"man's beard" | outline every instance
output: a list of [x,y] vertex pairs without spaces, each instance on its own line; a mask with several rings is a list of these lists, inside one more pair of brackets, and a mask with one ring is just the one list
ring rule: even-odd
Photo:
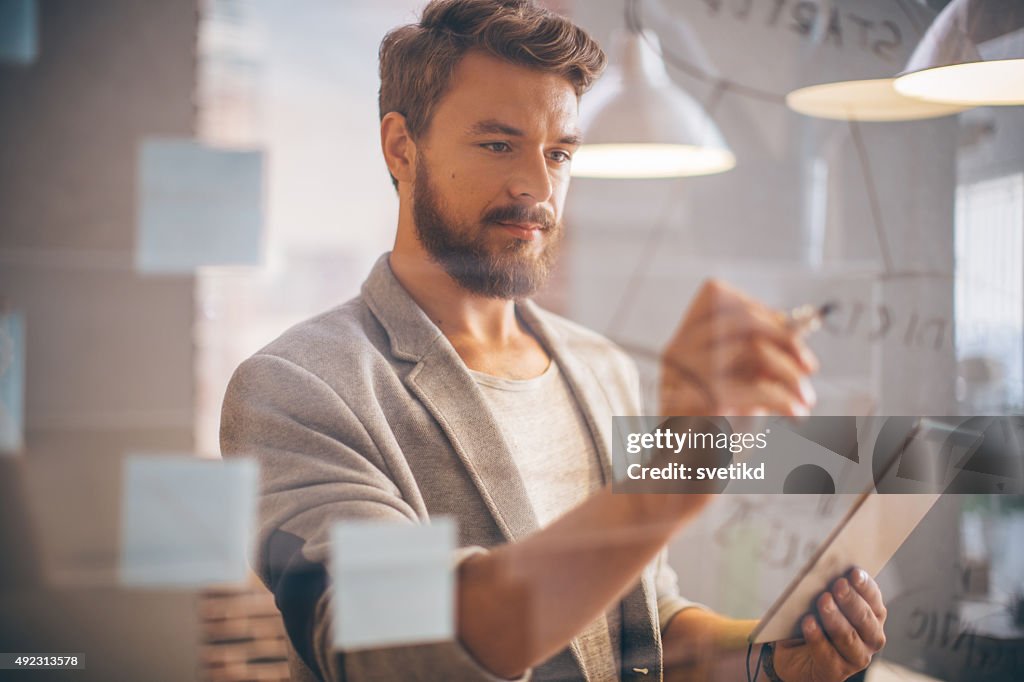
[[[545,284],[553,267],[563,232],[562,225],[543,209],[511,205],[488,211],[477,225],[459,224],[447,216],[439,196],[432,184],[421,155],[417,160],[416,180],[413,192],[413,215],[417,235],[432,260],[439,264],[463,288],[475,294],[498,299],[521,299],[532,295]],[[496,251],[488,245],[491,225],[499,222],[512,223],[535,223],[542,226],[544,244],[539,254],[532,255],[532,242],[513,238]]]

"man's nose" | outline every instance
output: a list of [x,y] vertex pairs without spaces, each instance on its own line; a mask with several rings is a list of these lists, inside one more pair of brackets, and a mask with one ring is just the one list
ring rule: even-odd
[[546,156],[542,150],[534,153],[524,155],[521,161],[517,166],[515,175],[509,185],[509,190],[513,197],[518,199],[528,196],[538,203],[546,202],[551,198],[554,188],[551,176],[551,172]]

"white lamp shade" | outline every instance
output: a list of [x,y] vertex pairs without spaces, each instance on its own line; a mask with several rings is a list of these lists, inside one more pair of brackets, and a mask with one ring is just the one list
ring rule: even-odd
[[956,105],[924,101],[902,95],[895,90],[893,77],[880,79],[848,81],[821,84],[798,89],[789,93],[786,98],[787,105],[795,111],[810,116],[827,119],[875,122],[917,120],[951,115],[962,111],[967,107]]
[[621,58],[582,100],[580,122],[584,134],[584,144],[574,155],[572,170],[573,176],[600,178],[662,178],[710,174],[726,171],[735,166],[735,159],[717,127],[701,105],[672,82],[661,59],[651,46],[657,44],[657,36],[629,31],[616,35],[617,51]]
[[953,0],[933,22],[912,55],[903,74],[896,80],[895,87],[900,94],[928,101],[973,106],[1024,104],[1024,0]]

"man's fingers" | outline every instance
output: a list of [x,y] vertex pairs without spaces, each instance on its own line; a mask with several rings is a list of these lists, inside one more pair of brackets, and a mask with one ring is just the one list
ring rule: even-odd
[[757,301],[735,288],[720,280],[712,278],[705,281],[701,286],[694,298],[690,310],[689,319],[694,322],[701,322],[703,317],[712,315],[730,310],[759,304]]
[[880,622],[884,624],[887,616],[887,611],[880,588],[874,580],[863,569],[855,568],[848,573],[848,578],[850,582],[861,596],[868,604]]
[[780,312],[774,311],[758,303],[742,304],[731,302],[728,306],[721,309],[709,311],[699,317],[688,319],[688,345],[703,350],[715,345],[740,338],[760,334],[782,343],[786,343],[785,335],[788,331],[785,324],[785,316]]
[[817,399],[806,375],[818,370],[818,362],[806,345],[800,332],[793,328],[787,316],[762,304],[720,281],[710,280],[699,291],[683,321],[664,350],[662,358],[662,374],[659,392],[664,414],[704,414],[735,415],[776,414],[788,416],[806,416]]
[[792,356],[782,351],[775,344],[764,341],[743,344],[733,361],[731,370],[739,378],[750,377],[754,378],[761,377],[771,379],[782,385],[795,399],[801,402],[809,409],[816,403],[816,396],[802,368],[793,360]]
[[836,651],[842,658],[857,670],[863,669],[869,664],[873,653],[861,639],[858,633],[847,619],[836,603],[831,593],[825,592],[817,601],[818,610],[823,628]]
[[751,329],[755,320],[763,326],[763,331],[776,333],[786,330],[785,315],[768,307],[738,290],[719,280],[712,279],[706,281],[698,292],[674,337],[679,337],[685,328],[687,334],[692,340],[694,332],[708,334],[700,338],[705,342],[711,341],[714,337],[726,335],[731,330]]
[[735,341],[769,341],[791,356],[804,373],[814,373],[819,367],[817,359],[807,346],[800,333],[791,327],[785,314],[755,302],[740,306],[734,305],[726,309],[691,322],[687,327],[687,346],[706,352]]
[[710,375],[707,380],[710,391],[718,397],[719,402],[732,408],[763,409],[777,414],[802,416],[808,414],[816,401],[816,396],[804,374],[788,355],[769,342],[761,340],[752,342],[744,341],[734,342],[715,352],[710,363],[717,366],[717,374]]
[[847,669],[846,662],[836,651],[825,635],[815,617],[811,615],[806,615],[801,624],[801,629],[807,646],[815,663],[823,668],[829,673],[828,677],[839,678]]
[[872,653],[876,652],[884,646],[885,640],[882,624],[876,616],[870,605],[850,583],[846,578],[840,578],[833,584],[832,591],[835,600],[843,614],[856,631],[860,639]]
[[700,342],[705,342],[714,336],[724,323],[723,320],[740,311],[746,306],[757,304],[741,296],[734,289],[716,280],[709,280],[702,287],[693,299],[685,315],[672,335],[665,352],[670,352],[678,346],[691,349],[700,347],[694,343],[695,335],[699,335]]
[[695,390],[706,395],[704,402],[713,403],[717,414],[737,416],[769,413],[790,416],[807,416],[816,399],[813,390],[805,378],[787,357],[769,344],[763,343],[757,346],[739,342],[721,351],[710,364],[720,362],[726,365],[716,374],[705,369],[701,375],[665,360],[661,398],[663,404],[675,404],[673,392],[685,396]]
[[707,404],[714,414],[727,415],[777,414],[787,416],[807,416],[816,401],[816,396],[809,382],[784,355],[769,347],[750,348],[744,343],[742,347],[730,349],[721,360],[732,365],[716,375],[704,368],[700,374],[687,368],[678,367],[666,359],[663,364],[662,386],[659,393],[663,405],[687,404],[684,399],[691,398],[690,403]]
[[712,335],[704,339],[707,344],[712,345],[744,338],[759,340],[763,339],[772,342],[781,350],[790,355],[801,368],[804,373],[812,373],[818,371],[819,365],[816,357],[807,345],[801,333],[790,325],[788,317],[779,311],[758,304],[754,306],[739,309],[711,325],[709,331]]

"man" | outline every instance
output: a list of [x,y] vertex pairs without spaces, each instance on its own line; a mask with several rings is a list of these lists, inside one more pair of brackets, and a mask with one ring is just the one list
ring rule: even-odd
[[[597,335],[541,310],[526,299],[544,282],[564,228],[560,222],[572,155],[581,141],[576,126],[579,97],[604,68],[605,55],[580,28],[523,0],[434,0],[417,23],[391,31],[381,46],[381,145],[401,206],[394,250],[379,260],[356,299],[295,327],[239,367],[228,389],[222,420],[223,454],[256,456],[263,470],[258,570],[278,601],[293,648],[296,679],[409,680],[582,679],[659,679],[669,667],[690,664],[701,651],[740,649],[752,624],[721,617],[683,600],[663,554],[667,541],[699,512],[706,495],[611,495],[609,455],[611,415],[638,413],[638,381],[627,356]],[[331,650],[331,588],[325,572],[329,526],[340,518],[422,523],[442,513],[458,521],[457,639],[447,643],[339,653]],[[817,362],[781,315],[718,283],[708,283],[698,295],[664,354],[660,414],[807,413],[814,399],[806,378]],[[766,667],[785,682],[842,680],[865,666],[884,642],[885,607],[871,577],[857,571],[838,580],[803,623],[804,639],[774,646]]]

